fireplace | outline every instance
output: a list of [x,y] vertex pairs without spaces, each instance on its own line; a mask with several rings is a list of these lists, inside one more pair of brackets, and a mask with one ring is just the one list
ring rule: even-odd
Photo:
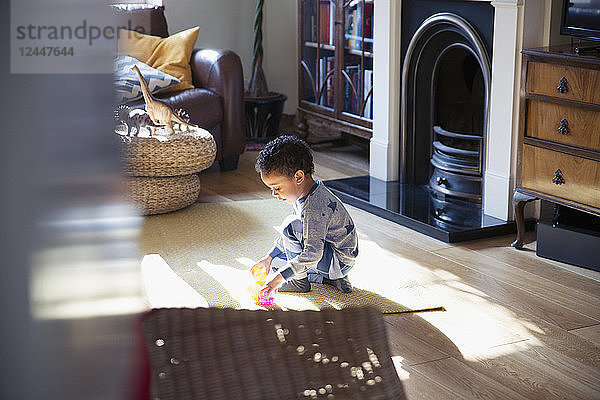
[[489,111],[490,71],[489,57],[483,40],[471,23],[457,14],[444,12],[435,14],[425,19],[412,35],[404,57],[402,77],[401,112],[404,116],[402,125],[400,157],[401,174],[400,179],[402,183],[416,185],[429,184],[434,222],[443,227],[450,225],[467,226],[475,225],[473,219],[464,217],[480,214],[485,141]]
[[483,209],[483,198],[490,115],[492,70],[490,62],[494,28],[494,8],[489,2],[466,0],[402,0],[401,48],[400,107],[398,145],[398,179],[386,181],[370,176],[343,179],[326,182],[344,201],[447,242],[452,242],[514,232],[513,224],[486,214]]

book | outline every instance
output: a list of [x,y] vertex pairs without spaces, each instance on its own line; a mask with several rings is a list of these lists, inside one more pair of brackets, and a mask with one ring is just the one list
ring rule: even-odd
[[345,48],[353,49],[353,37],[352,33],[353,25],[353,20],[354,16],[352,13],[348,13],[346,14],[345,15],[345,26],[344,24],[345,30],[344,34],[345,38]]
[[360,66],[356,66],[356,70],[353,70],[352,81],[356,90],[357,91],[353,91],[352,104],[352,112],[355,114],[359,114],[360,110],[360,106],[362,101],[361,98],[362,93],[360,83],[361,85],[361,73]]
[[[345,38],[348,40],[352,40],[353,46],[355,46],[350,48],[362,49],[360,47],[361,42],[365,42],[365,45],[369,45],[372,46],[373,40],[372,38],[364,38],[361,36],[355,36],[351,34],[345,34]],[[365,51],[367,51],[366,48]]]
[[[352,12],[353,12],[354,16],[353,20],[354,22],[352,31],[352,35],[358,38],[362,38],[363,10],[363,4],[360,0],[356,5]],[[352,49],[360,50],[363,43],[359,40],[354,40]]]
[[333,85],[333,73],[327,80],[327,74],[334,69],[334,56],[329,56],[327,57],[323,57],[319,59],[319,85],[317,89],[322,91],[319,99],[318,104],[327,107],[333,107],[334,90]]
[[322,44],[332,44],[332,40],[333,36],[331,34],[332,26],[331,21],[332,15],[331,8],[331,4],[329,0],[320,0],[319,19],[320,32],[319,37],[319,42]]
[[[326,82],[326,92],[327,106],[333,108],[334,104],[334,100],[333,73]],[[327,73],[334,70],[334,58],[334,56],[326,57],[326,67]]]
[[364,7],[364,36],[363,34],[364,40],[363,47],[365,51],[371,52],[373,48],[373,24],[372,26],[373,20],[373,2],[365,2]]
[[365,2],[364,7],[364,37],[367,38],[372,38],[373,36],[373,28],[372,24],[373,16],[373,3],[371,2]]
[[355,114],[358,114],[359,108],[359,104],[360,100],[358,92],[359,88],[360,74],[360,66],[356,65],[345,66],[346,75],[347,74],[352,84],[346,79],[344,79],[345,84],[344,87],[344,111]]
[[326,100],[324,95],[323,94],[322,89],[324,82],[326,66],[325,62],[325,58],[320,58],[318,61],[319,68],[318,83],[317,90],[317,94],[319,97],[317,100],[317,104],[322,105],[324,106]]
[[307,22],[310,21],[309,27],[304,24],[303,29],[303,41],[316,42],[319,35],[319,22],[317,18],[317,12],[316,3],[312,2],[305,2],[302,7],[302,20]]
[[331,2],[330,10],[329,15],[330,19],[329,24],[330,29],[329,38],[329,44],[333,45],[335,41],[335,8],[336,6],[334,2]]
[[373,21],[373,2],[351,1],[345,13],[345,28],[344,32],[345,42],[345,47],[349,49],[360,50],[364,49],[367,53],[372,51]]

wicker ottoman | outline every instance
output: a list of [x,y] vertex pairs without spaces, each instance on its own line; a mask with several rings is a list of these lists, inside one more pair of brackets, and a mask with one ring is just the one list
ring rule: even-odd
[[200,192],[200,183],[197,173],[211,166],[216,156],[216,144],[212,135],[204,129],[197,128],[189,132],[176,133],[166,137],[132,137],[122,145],[122,156],[124,172],[126,176],[127,192],[129,199],[133,202],[143,215],[159,214],[173,211],[186,207],[195,202]]

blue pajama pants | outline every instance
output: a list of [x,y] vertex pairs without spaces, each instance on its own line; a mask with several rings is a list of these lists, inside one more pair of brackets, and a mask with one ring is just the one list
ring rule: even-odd
[[[304,245],[302,235],[302,222],[300,218],[294,215],[290,215],[285,219],[279,230],[280,237],[279,244],[282,253],[274,257],[271,265],[274,271],[284,268],[288,261],[292,260],[297,257],[302,252]],[[340,262],[334,252],[333,247],[329,242],[325,241],[324,245],[323,254],[316,266],[294,276],[293,279],[302,279],[308,276],[309,282],[322,283],[324,278],[332,279],[338,279],[343,277],[347,274],[351,267],[347,266]]]

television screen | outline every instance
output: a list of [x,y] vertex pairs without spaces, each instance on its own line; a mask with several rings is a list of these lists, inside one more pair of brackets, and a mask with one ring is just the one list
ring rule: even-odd
[[587,39],[600,41],[600,0],[564,0],[561,27],[561,34],[571,36],[575,36]]

